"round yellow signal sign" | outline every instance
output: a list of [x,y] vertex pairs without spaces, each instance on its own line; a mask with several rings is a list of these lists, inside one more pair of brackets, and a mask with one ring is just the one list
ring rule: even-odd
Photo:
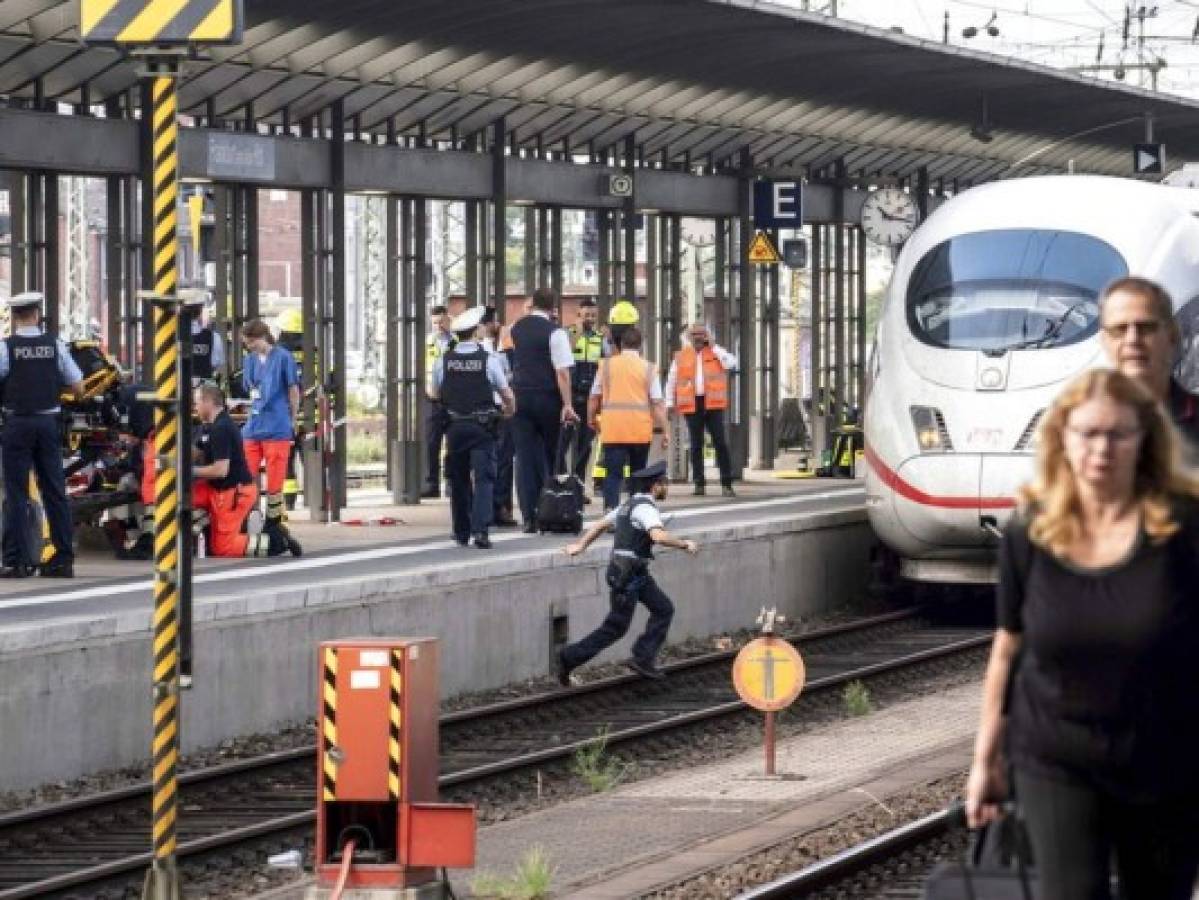
[[754,640],[741,649],[733,664],[733,677],[736,690],[744,702],[760,711],[771,712],[782,710],[795,701],[804,686],[805,678],[805,666],[798,652],[786,641],[776,637],[768,636]]

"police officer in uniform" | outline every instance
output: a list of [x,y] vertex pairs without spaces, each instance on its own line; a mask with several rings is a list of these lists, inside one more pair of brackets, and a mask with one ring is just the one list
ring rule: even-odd
[[575,363],[571,371],[572,405],[581,422],[579,433],[575,472],[580,481],[585,484],[587,468],[590,459],[595,430],[587,423],[587,411],[588,401],[600,362],[604,356],[604,337],[598,329],[598,309],[594,300],[587,298],[579,303],[579,323],[570,329]]
[[[510,417],[514,411],[515,401],[498,354],[489,351],[475,339],[484,313],[483,307],[475,307],[455,317],[451,327],[458,342],[435,362],[428,396],[443,407],[448,420],[446,468],[450,486],[453,536],[459,545],[466,546],[472,538],[475,547],[488,550],[492,545],[487,533],[493,514],[493,493],[496,474],[496,442],[498,422],[501,414]],[[502,405],[497,409],[495,398],[498,393]]]
[[634,493],[630,499],[598,521],[576,542],[566,546],[563,552],[572,557],[581,553],[606,531],[615,531],[612,553],[605,576],[610,592],[610,611],[601,626],[579,641],[562,649],[557,659],[557,676],[563,686],[571,686],[571,672],[623,637],[628,631],[638,602],[645,605],[650,614],[645,630],[634,645],[629,667],[642,676],[653,679],[665,677],[655,665],[655,659],[666,638],[673,615],[673,604],[648,572],[654,545],[677,548],[694,555],[698,550],[697,542],[674,537],[666,530],[657,505],[667,497],[669,483],[665,460],[632,473]]
[[39,318],[43,295],[30,291],[11,298],[8,303],[12,316],[12,335],[0,343],[0,379],[4,379],[4,425],[2,459],[6,496],[4,525],[6,533],[14,537],[15,559],[0,573],[3,577],[18,578],[32,575],[40,560],[26,517],[29,501],[29,472],[34,470],[55,553],[40,569],[41,576],[73,578],[72,522],[66,492],[59,418],[61,389],[65,385],[78,397],[82,397],[82,374],[64,342],[40,329]]

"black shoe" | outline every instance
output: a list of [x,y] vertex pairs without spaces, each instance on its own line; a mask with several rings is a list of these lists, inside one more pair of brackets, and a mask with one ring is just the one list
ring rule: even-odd
[[0,572],[0,578],[14,579],[31,577],[37,573],[37,568],[33,566],[19,565],[4,567]]
[[704,484],[696,484],[693,489],[692,495],[697,496],[705,496],[706,492],[706,488]]
[[491,549],[493,545],[486,533],[477,533],[472,540],[475,547],[482,550]]
[[522,526],[522,533],[531,534],[537,533],[537,526],[534,520],[526,521]]
[[651,663],[642,662],[635,659],[631,659],[626,663],[627,667],[643,677],[652,680],[663,680],[667,675]]
[[465,547],[469,546],[469,538],[460,538],[455,536],[454,540],[457,545],[461,547]]
[[71,560],[61,560],[53,559],[47,563],[40,566],[39,572],[42,577],[57,578],[74,578],[73,563]]
[[566,662],[562,651],[559,651],[556,656],[555,675],[558,682],[562,687],[568,688],[573,686],[571,675],[572,669]]
[[285,537],[287,545],[287,549],[291,554],[292,556],[297,558],[302,555],[302,547],[299,542],[290,535],[290,533],[286,533]]
[[420,499],[439,499],[441,496],[441,491],[435,487],[433,488],[425,488],[420,495]]
[[117,551],[117,558],[124,560],[149,560],[153,558],[153,535],[149,533],[142,533],[131,547]]
[[724,485],[722,488],[722,496],[727,498],[731,498],[736,496],[733,487],[730,485]]

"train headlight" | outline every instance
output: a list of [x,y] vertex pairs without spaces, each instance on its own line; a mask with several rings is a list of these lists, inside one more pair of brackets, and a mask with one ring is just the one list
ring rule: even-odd
[[952,452],[953,446],[941,412],[936,408],[924,406],[914,406],[909,409],[917,440],[921,452]]

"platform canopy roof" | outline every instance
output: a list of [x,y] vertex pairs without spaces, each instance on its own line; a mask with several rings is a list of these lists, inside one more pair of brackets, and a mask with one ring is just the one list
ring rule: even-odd
[[[1130,175],[1133,144],[1145,136],[1144,116],[1150,114],[1172,164],[1199,157],[1199,102],[1160,94],[751,0],[248,0],[244,44],[211,50],[188,65],[180,102],[187,113],[296,125],[339,99],[363,131],[418,134],[429,140],[470,137],[501,116],[519,145],[547,150],[623,147],[629,135],[644,158],[722,164],[748,148],[758,166],[818,173],[842,158],[850,175],[911,175],[924,166],[931,177],[975,182],[1009,174],[1066,170]],[[137,78],[134,61],[111,49],[81,46],[78,39],[79,0],[3,0],[0,4],[0,95],[97,104],[131,89]],[[989,143],[972,136],[977,125],[992,133]]]

